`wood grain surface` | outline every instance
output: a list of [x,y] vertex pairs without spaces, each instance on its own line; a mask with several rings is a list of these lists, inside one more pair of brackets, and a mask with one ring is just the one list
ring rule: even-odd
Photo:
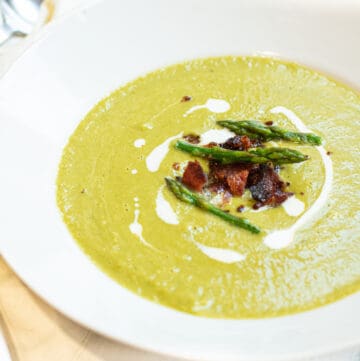
[[172,361],[176,359],[145,352],[110,340],[80,326],[63,316],[48,305],[27,288],[8,266],[2,258],[0,258],[0,314],[3,320],[2,325],[14,361],[124,361]]

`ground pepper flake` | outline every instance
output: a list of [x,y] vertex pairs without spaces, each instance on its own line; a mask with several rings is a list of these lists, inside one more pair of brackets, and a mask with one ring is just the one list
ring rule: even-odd
[[243,205],[241,205],[237,207],[236,211],[239,212],[243,212],[245,210],[245,206]]
[[270,126],[274,125],[273,124],[273,121],[267,121],[266,120],[265,125]]
[[185,95],[185,96],[182,97],[181,102],[186,102],[191,101],[192,97],[190,96]]

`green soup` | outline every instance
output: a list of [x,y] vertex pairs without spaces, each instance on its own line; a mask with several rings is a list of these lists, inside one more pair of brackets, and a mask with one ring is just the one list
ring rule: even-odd
[[[360,286],[359,193],[358,166],[360,162],[359,139],[360,99],[357,93],[317,72],[298,65],[268,58],[244,57],[221,57],[192,61],[158,70],[121,87],[94,107],[76,129],[64,151],[57,180],[57,200],[68,228],[81,247],[101,269],[122,285],[141,296],[176,309],[201,316],[231,318],[255,318],[283,315],[310,309],[339,299],[358,290]],[[171,141],[182,134],[192,133],[201,134],[218,127],[215,122],[222,119],[272,121],[283,128],[296,129],[290,115],[298,117],[306,127],[323,138],[325,151],[329,151],[327,163],[333,166],[333,178],[329,181],[324,156],[317,147],[277,142],[278,146],[289,146],[309,155],[312,159],[302,163],[284,166],[279,175],[290,184],[288,189],[293,192],[301,209],[291,215],[284,207],[271,208],[255,213],[251,208],[252,201],[247,193],[241,198],[235,196],[227,207],[233,213],[247,218],[263,230],[257,235],[230,225],[210,214],[179,201],[165,186],[164,177],[177,175],[172,166],[176,162],[183,164],[192,157],[175,149]],[[296,226],[292,242],[285,247],[272,247],[265,241],[269,235]],[[323,197],[322,205],[317,210],[311,207]],[[239,205],[245,205],[244,213],[235,213]],[[322,194],[326,184],[331,186],[330,193]],[[216,110],[210,103],[218,102]],[[308,212],[312,215],[302,223]],[[182,102],[184,96],[192,98]]]

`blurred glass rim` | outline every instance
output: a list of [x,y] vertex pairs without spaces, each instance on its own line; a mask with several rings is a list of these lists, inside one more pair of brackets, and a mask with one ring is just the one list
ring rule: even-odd
[[42,6],[43,10],[44,10],[43,19],[39,19],[42,20],[42,23],[47,23],[51,21],[53,19],[55,12],[56,7],[55,4],[54,0],[45,0]]

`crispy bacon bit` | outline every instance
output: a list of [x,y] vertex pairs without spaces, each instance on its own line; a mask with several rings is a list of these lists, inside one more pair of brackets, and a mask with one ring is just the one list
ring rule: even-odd
[[226,205],[226,204],[230,203],[232,196],[230,192],[226,190],[222,192],[222,205]]
[[[250,189],[252,197],[256,202],[253,206],[254,210],[264,206],[276,207],[294,194],[286,191],[286,187],[291,183],[282,181],[279,175],[280,170],[285,168],[278,166],[274,166],[270,163],[266,164],[250,164],[244,163],[226,164],[224,165],[214,160],[209,160],[209,172],[208,177],[206,174],[197,160],[188,162],[182,178],[178,177],[176,178],[191,189],[200,193],[206,185],[206,192],[216,193],[214,200],[221,208],[228,204],[233,196],[242,196],[246,187]],[[237,135],[220,144],[212,142],[204,146],[210,148],[215,146],[219,146],[225,149],[246,151],[250,148],[259,147],[263,146],[261,142],[257,140],[252,140],[247,136],[239,136]],[[190,143],[197,144],[200,142],[200,136],[192,134],[184,135],[184,139]],[[173,163],[173,169],[180,170],[181,166],[179,163]],[[236,210],[240,212],[244,211],[245,205],[239,205]],[[305,195],[302,191],[300,194]]]
[[208,185],[207,189],[211,192],[215,193],[219,193],[224,192],[227,188],[223,183],[215,181],[212,179],[210,184]]
[[204,147],[211,148],[219,145],[219,144],[215,142],[211,142],[206,145],[204,145]]
[[231,193],[236,196],[241,196],[244,192],[249,171],[245,169],[243,169],[244,170],[230,172],[227,177],[227,182],[229,186]]
[[185,169],[182,179],[182,183],[189,187],[189,188],[194,190],[200,192],[202,191],[203,187],[207,181],[207,177],[198,161],[193,162],[189,161]]
[[245,136],[241,136],[241,140],[240,138],[243,148],[243,150],[247,151],[250,147],[251,148],[252,143],[251,142],[250,138],[244,135]]
[[263,144],[260,139],[252,139],[251,142],[251,148],[262,147],[264,147]]
[[188,142],[194,144],[199,144],[200,142],[200,136],[195,134],[186,134],[188,135],[184,135],[183,138]]
[[222,207],[230,203],[230,201],[232,197],[232,195],[228,190],[227,186],[222,183],[218,182],[219,183],[211,183],[207,188],[208,191],[218,194],[216,195],[221,197],[217,203],[218,206]]
[[246,164],[240,164],[242,163],[223,165],[214,161],[210,161],[209,166],[209,176],[212,182],[216,184],[222,184],[224,188],[228,188],[233,196],[241,196],[244,192],[245,187],[247,182],[248,175],[252,165]]
[[286,184],[281,180],[279,176],[275,171],[273,167],[269,165],[260,165],[250,171],[247,184],[251,193],[253,198],[257,201],[252,208],[257,209],[266,205],[272,206],[274,207],[279,205],[284,202],[287,198],[293,195],[293,193],[285,192]]
[[219,145],[222,147],[222,148],[232,150],[242,150],[243,145],[242,144],[241,140],[241,136],[236,136],[225,140],[227,141]]
[[220,144],[221,147],[225,149],[234,150],[246,151],[250,148],[261,146],[261,142],[257,140],[252,140],[247,136],[246,135],[240,136],[238,135],[228,139],[225,143]]
[[243,212],[245,210],[245,206],[243,205],[241,205],[237,207],[236,211],[239,212]]
[[267,126],[272,126],[273,125],[273,121],[266,121],[265,124]]
[[181,102],[187,102],[191,100],[192,98],[193,97],[189,96],[186,95],[182,97]]

